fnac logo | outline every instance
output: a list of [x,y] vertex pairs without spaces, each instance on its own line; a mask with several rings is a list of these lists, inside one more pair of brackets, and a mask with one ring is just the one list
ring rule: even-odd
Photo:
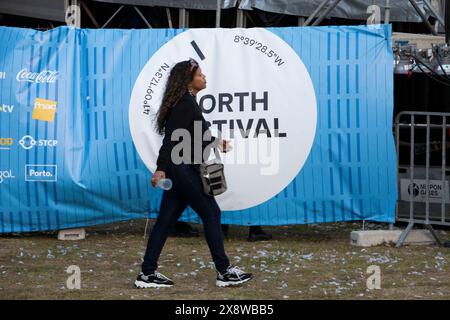
[[39,98],[35,99],[33,114],[32,115],[32,119],[53,122],[55,117],[56,109],[57,102],[56,101]]

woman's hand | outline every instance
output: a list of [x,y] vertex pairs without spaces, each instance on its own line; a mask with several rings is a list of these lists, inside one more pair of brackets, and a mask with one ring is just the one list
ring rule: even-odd
[[159,180],[160,179],[164,179],[165,177],[165,172],[163,171],[157,171],[152,175],[151,182],[152,186],[155,187]]
[[220,139],[218,147],[220,151],[224,153],[229,152],[232,148],[229,140]]

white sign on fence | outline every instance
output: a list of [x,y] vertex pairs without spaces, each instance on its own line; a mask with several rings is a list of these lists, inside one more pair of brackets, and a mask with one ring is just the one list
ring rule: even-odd
[[443,196],[445,203],[450,203],[449,190],[449,183],[447,179],[443,185],[441,180],[429,180],[428,186],[425,179],[414,179],[412,183],[410,179],[401,179],[401,200],[409,201],[411,192],[415,202],[426,202],[427,190],[429,195],[429,202],[434,203],[441,203]]

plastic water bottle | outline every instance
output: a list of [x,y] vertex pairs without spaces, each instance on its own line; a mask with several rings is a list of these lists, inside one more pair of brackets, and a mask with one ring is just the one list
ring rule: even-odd
[[159,179],[156,185],[158,187],[164,190],[170,190],[172,187],[172,183],[171,179],[165,178],[163,179]]

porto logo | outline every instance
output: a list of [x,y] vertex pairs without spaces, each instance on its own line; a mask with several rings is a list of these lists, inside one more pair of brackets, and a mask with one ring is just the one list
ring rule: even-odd
[[216,198],[222,210],[240,210],[258,205],[277,195],[298,175],[308,157],[315,137],[317,117],[317,105],[313,84],[307,69],[295,51],[282,39],[267,29],[191,29],[177,35],[158,50],[143,67],[134,85],[129,105],[129,119],[131,134],[138,153],[149,170],[155,172],[158,153],[163,138],[154,131],[155,115],[159,108],[167,79],[171,68],[175,63],[193,58],[198,61],[207,80],[207,88],[199,92],[196,98],[210,126],[212,134],[231,141],[232,151],[221,155],[225,168],[228,190]]
[[25,135],[20,139],[19,143],[23,148],[27,150],[31,149],[35,146],[42,147],[55,147],[57,144],[57,140],[37,140],[37,141],[30,135]]
[[56,182],[57,180],[57,166],[55,165],[37,165],[27,164],[25,167],[25,181],[33,181],[52,182]]
[[41,72],[31,72],[27,70],[29,69],[24,68],[18,72],[16,76],[16,80],[19,82],[23,82],[40,83],[53,83],[56,81],[59,74],[57,71],[45,70]]
[[32,119],[40,120],[49,122],[53,122],[55,117],[56,109],[57,102],[52,100],[48,100],[40,98],[36,98],[35,100],[34,109],[32,115]]

